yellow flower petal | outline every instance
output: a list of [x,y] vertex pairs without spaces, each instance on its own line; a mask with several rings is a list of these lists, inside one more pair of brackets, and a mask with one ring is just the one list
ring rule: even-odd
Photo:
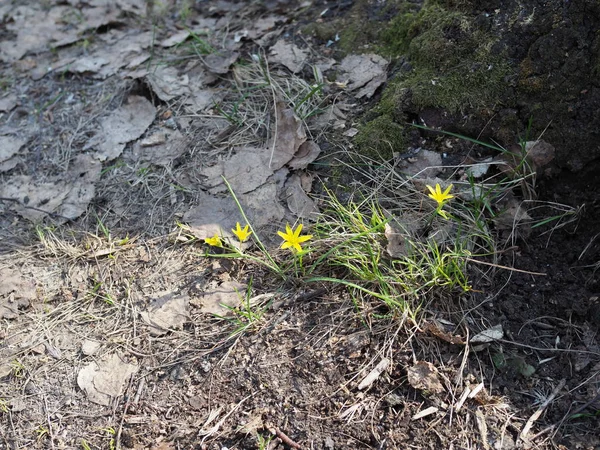
[[222,243],[220,237],[216,234],[211,238],[205,238],[204,241],[207,244],[211,246],[220,247],[222,247]]
[[241,226],[239,222],[237,222],[236,225],[236,229],[232,229],[232,231],[241,243],[245,242],[252,233],[252,231],[249,231],[249,227],[248,223],[243,229]]
[[303,227],[300,223],[294,231],[289,224],[286,224],[286,232],[284,233],[280,231],[277,232],[278,234],[284,241],[281,245],[281,249],[292,248],[298,252],[302,251],[301,243],[305,242],[312,238],[312,235],[308,235],[300,236]]

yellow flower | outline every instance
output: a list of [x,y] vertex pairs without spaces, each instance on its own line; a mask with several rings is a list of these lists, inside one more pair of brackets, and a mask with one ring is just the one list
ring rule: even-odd
[[308,235],[300,236],[303,226],[302,224],[299,224],[296,229],[297,230],[292,230],[289,224],[286,224],[286,233],[279,231],[277,233],[284,241],[281,246],[282,249],[291,248],[301,253],[302,249],[300,244],[307,241],[312,238],[312,235]]
[[241,243],[245,242],[252,233],[252,231],[249,231],[249,225],[246,225],[243,229],[241,226],[239,222],[237,222],[236,225],[236,229],[232,229],[232,231]]
[[207,244],[211,246],[220,247],[222,247],[222,243],[220,237],[216,234],[211,238],[205,238],[204,241]]
[[428,185],[426,186],[431,193],[427,195],[438,203],[438,208],[441,208],[445,202],[447,200],[454,197],[453,195],[449,194],[450,191],[453,186],[451,183],[446,190],[442,193],[439,183],[434,188]]

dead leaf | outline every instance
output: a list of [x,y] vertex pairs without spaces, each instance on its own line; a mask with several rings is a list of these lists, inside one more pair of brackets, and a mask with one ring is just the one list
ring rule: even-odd
[[20,271],[5,268],[0,269],[0,319],[12,319],[17,318],[19,314],[19,310],[26,308],[30,305],[30,302],[36,299],[37,295],[35,283],[32,279],[27,279],[21,275]]
[[437,368],[431,363],[424,361],[420,361],[411,367],[407,368],[408,380],[411,386],[416,389],[430,393],[438,394],[444,391],[444,388],[440,381]]
[[[69,219],[74,219],[78,217],[84,212],[95,193],[94,183],[99,179],[101,171],[101,164],[89,155],[81,154],[76,157],[67,173],[45,182],[38,181],[31,176],[19,175],[7,178],[3,186],[0,186],[0,196],[17,200],[23,204],[13,204],[12,208],[23,217],[33,221],[38,221],[50,213],[55,213]],[[32,209],[24,206],[36,208]]]
[[412,177],[421,178],[434,178],[442,170],[442,159],[439,153],[423,149],[416,153],[412,157],[398,160],[398,165],[399,169],[402,173]]
[[301,49],[293,43],[289,43],[282,39],[280,39],[271,47],[269,59],[272,62],[281,64],[289,69],[293,73],[299,72],[302,68],[307,58],[308,52],[305,50]]
[[156,133],[141,141],[133,145],[133,156],[139,160],[162,166],[168,166],[177,158],[181,156],[187,149],[187,142],[185,138],[179,130],[174,130]]
[[171,330],[180,330],[189,319],[189,313],[188,309],[189,299],[188,295],[175,295],[172,293],[166,293],[155,298],[147,310],[140,313],[142,320],[149,326],[151,335],[158,336],[165,334]]
[[293,110],[286,105],[283,101],[276,101],[276,114],[277,118],[274,136],[275,141],[274,145],[267,146],[273,149],[269,165],[270,169],[274,171],[282,167],[293,159],[300,147],[307,139],[306,133],[302,122],[295,114]]
[[204,63],[209,71],[216,74],[226,74],[229,72],[230,68],[237,60],[240,54],[236,52],[222,52],[220,53],[212,53],[203,58]]
[[378,87],[386,81],[387,77],[387,73],[388,61],[376,54],[364,54],[360,55],[350,55],[344,58],[341,62],[339,68],[345,78],[346,76],[349,80],[348,89],[352,91],[359,89],[354,96],[357,98],[365,97],[370,98],[374,94]]
[[320,211],[315,201],[308,196],[301,185],[301,179],[297,174],[293,174],[287,181],[285,185],[284,194],[287,201],[287,206],[293,214],[299,218],[315,220]]
[[223,175],[230,184],[236,194],[244,194],[252,191],[265,183],[269,176],[273,175],[273,170],[269,168],[268,150],[249,147],[237,148],[235,153],[229,160],[224,163]]
[[138,371],[138,367],[137,363],[127,363],[118,354],[113,354],[105,357],[97,362],[95,361],[82,368],[79,372],[77,378],[77,384],[86,394],[88,398],[91,402],[108,407],[113,399],[123,394],[125,384],[130,377]]
[[100,122],[102,130],[84,146],[84,149],[96,148],[94,156],[101,161],[110,160],[117,157],[121,154],[127,143],[140,137],[146,130],[154,120],[156,113],[156,109],[146,98],[139,96],[130,96],[127,100],[126,104],[114,111]]
[[23,146],[27,142],[26,139],[14,137],[15,136],[0,136],[0,163],[4,162],[16,155]]
[[213,314],[223,316],[231,315],[232,314],[229,308],[234,308],[240,305],[241,299],[243,299],[247,288],[245,284],[239,283],[235,281],[224,281],[221,285],[206,292],[191,300],[192,304],[199,307],[202,312],[209,314]]
[[305,142],[300,145],[296,153],[292,159],[287,165],[293,170],[297,170],[306,169],[308,165],[315,161],[321,152],[320,148],[314,141],[310,140]]
[[17,105],[18,101],[17,96],[14,94],[8,94],[0,99],[0,112],[8,112],[12,110]]
[[525,143],[525,150],[529,161],[536,170],[542,168],[550,163],[555,157],[555,148],[549,143],[543,140],[538,140],[534,141],[529,141]]
[[198,238],[202,240],[213,236],[217,234],[224,238],[233,236],[230,230],[235,227],[236,222],[242,220],[237,206],[231,197],[219,198],[200,192],[198,196],[197,204],[184,214],[183,219],[189,226],[192,233]]
[[531,232],[531,217],[528,213],[525,204],[512,196],[508,196],[498,207],[500,211],[493,219],[494,223],[499,230],[513,230],[519,227],[519,234],[524,237],[528,237]]
[[383,358],[377,365],[375,368],[370,371],[368,375],[364,377],[362,381],[359,383],[358,388],[359,390],[363,390],[371,386],[389,366],[390,362],[389,358]]
[[177,69],[172,66],[159,66],[153,70],[153,72],[147,75],[146,79],[155,94],[162,100],[167,102],[181,95],[186,95],[190,93],[189,82],[189,76],[185,74],[180,75]]
[[501,324],[499,324],[492,327],[477,334],[471,338],[469,342],[472,344],[479,344],[493,342],[497,340],[502,339],[504,335],[503,328]]

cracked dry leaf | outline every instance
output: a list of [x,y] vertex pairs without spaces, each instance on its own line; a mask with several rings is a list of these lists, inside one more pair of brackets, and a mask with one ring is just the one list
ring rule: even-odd
[[91,72],[95,78],[104,79],[115,74],[122,68],[127,67],[131,69],[136,67],[151,57],[150,53],[146,51],[152,41],[153,36],[151,32],[140,33],[135,31],[130,31],[110,30],[109,32],[99,37],[97,42],[87,55],[79,57],[69,63],[70,58],[68,55],[62,67],[72,73],[80,73]]
[[[70,219],[74,219],[80,216],[85,210],[95,194],[95,183],[100,178],[101,170],[101,163],[89,155],[82,154],[77,156],[72,163],[68,172],[49,181],[41,182],[31,176],[21,175],[16,175],[6,179],[4,185],[0,186],[0,196],[17,200],[22,204],[14,204],[10,207],[24,218],[33,221],[39,221],[49,213],[55,213]],[[27,207],[38,208],[33,209]]]
[[198,203],[185,213],[182,220],[187,223],[194,236],[201,240],[212,237],[216,234],[224,238],[233,236],[229,231],[235,227],[236,222],[241,221],[239,210],[233,199],[229,196],[224,198],[220,198],[201,192],[198,195]]
[[[0,98],[0,112],[8,112],[12,110],[18,103],[18,99],[16,95],[14,94],[10,94]],[[0,148],[2,148],[1,145]]]
[[301,144],[297,151],[292,160],[288,162],[288,166],[293,170],[297,170],[306,169],[309,164],[315,161],[321,152],[320,147],[313,140],[307,141]]
[[186,95],[190,93],[189,82],[190,84],[189,76],[185,74],[180,75],[178,69],[172,66],[159,66],[146,76],[146,80],[152,89],[153,92],[163,101],[167,102],[181,95]]
[[87,365],[80,370],[77,377],[77,384],[86,394],[88,398],[91,402],[108,407],[113,399],[123,394],[125,385],[130,376],[136,373],[139,367],[137,363],[129,363],[123,360],[121,356],[114,354],[105,357],[97,362],[95,361]]
[[382,85],[387,79],[387,73],[388,61],[376,54],[364,54],[362,55],[350,55],[344,58],[340,64],[339,69],[349,81],[348,89],[352,91],[358,90],[355,95],[356,98],[361,98],[366,96],[368,98],[372,97],[378,87]]
[[[245,207],[246,214],[256,230],[260,230],[265,227],[273,228],[279,226],[285,215],[285,211],[279,200],[279,191],[275,183],[268,182],[246,194],[240,195],[240,200]],[[272,242],[274,239],[279,240],[279,238],[271,228],[272,233],[266,233],[260,236],[263,241]]]
[[228,160],[224,162],[223,174],[232,187],[234,192],[239,195],[250,192],[254,190],[265,183],[269,177],[274,173],[268,166],[269,160],[268,151],[264,149],[249,147],[245,147],[237,149],[235,154]]
[[8,160],[18,153],[19,151],[27,141],[25,139],[12,136],[0,136],[0,164]]
[[234,281],[225,281],[220,285],[211,289],[195,298],[191,299],[192,304],[200,308],[201,311],[208,314],[214,314],[224,316],[228,316],[232,314],[229,308],[234,308],[238,306],[246,293],[247,285]]
[[437,368],[431,363],[424,361],[420,361],[411,367],[407,367],[408,380],[411,386],[416,389],[430,393],[438,394],[444,391],[444,388],[440,381]]
[[422,149],[412,157],[398,161],[399,170],[404,174],[412,177],[423,178],[433,178],[441,172],[442,164],[442,158],[439,153],[428,150]]
[[236,52],[229,52],[225,51],[220,53],[212,53],[203,58],[204,63],[207,69],[211,72],[217,74],[223,75],[228,73],[231,67],[237,60],[240,54]]
[[141,318],[149,327],[150,333],[155,336],[165,335],[169,330],[180,330],[189,319],[189,313],[188,309],[189,299],[188,295],[175,295],[172,293],[166,293],[155,298],[147,310],[140,313]]
[[156,114],[156,108],[144,97],[132,95],[128,98],[126,103],[106,117],[101,122],[101,126],[102,130],[84,146],[84,150],[95,148],[94,156],[101,161],[111,160],[117,157],[121,154],[127,143],[140,137],[152,123]]
[[315,220],[320,211],[315,201],[309,197],[303,188],[301,182],[301,177],[294,173],[286,182],[284,191],[287,202],[287,205],[291,212],[299,218]]
[[291,43],[286,42],[284,39],[280,39],[270,48],[270,54],[268,58],[270,62],[278,63],[288,68],[293,73],[299,72],[303,67],[308,55],[308,52]]
[[275,141],[273,146],[272,144],[267,146],[273,152],[270,156],[270,169],[274,171],[279,169],[293,159],[301,145],[308,139],[302,122],[296,115],[292,109],[287,106],[285,102],[281,101],[276,101],[276,114],[277,118],[274,136]]
[[156,165],[165,166],[170,165],[173,161],[184,153],[187,149],[186,145],[187,141],[179,130],[173,130],[153,134],[147,138],[134,144],[132,152],[134,158],[140,161],[149,162]]
[[0,269],[0,319],[13,319],[18,317],[20,310],[28,307],[31,301],[35,300],[37,297],[35,282],[31,279],[27,279],[21,275],[20,271],[6,268]]

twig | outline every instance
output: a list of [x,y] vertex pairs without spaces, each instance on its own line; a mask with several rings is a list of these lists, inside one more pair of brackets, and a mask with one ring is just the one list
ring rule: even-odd
[[274,432],[281,441],[286,445],[292,448],[297,449],[301,449],[301,446],[289,437],[282,431],[277,427],[273,427],[272,432]]
[[541,276],[545,276],[548,274],[537,272],[527,271],[497,264],[481,261],[466,257],[465,260],[471,262],[475,263],[489,266],[501,269],[509,270],[510,271],[528,274],[533,275]]
[[[121,418],[121,420],[115,438],[116,449],[119,450],[121,447],[121,443],[120,443],[123,426],[128,409],[131,403],[128,397],[125,404]],[[132,387],[134,375],[130,376],[128,388],[125,392],[127,396]]]
[[544,402],[540,406],[536,412],[530,417],[525,426],[520,434],[519,438],[523,441],[527,442],[527,435],[532,427],[534,422],[539,418],[546,408],[553,400],[560,391],[565,385],[567,379],[562,379],[556,387]]
[[55,449],[54,438],[53,430],[52,429],[52,425],[49,413],[47,401],[45,393],[43,393],[42,396],[46,413],[46,417],[48,425],[48,431],[52,449]]

